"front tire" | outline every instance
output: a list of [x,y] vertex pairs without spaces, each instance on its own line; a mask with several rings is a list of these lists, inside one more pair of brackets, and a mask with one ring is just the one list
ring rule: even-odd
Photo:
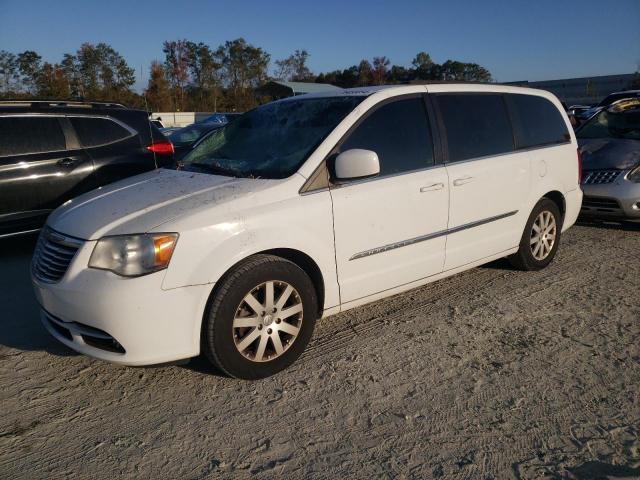
[[530,215],[521,238],[518,252],[509,257],[510,261],[516,268],[527,271],[539,270],[546,267],[552,261],[556,254],[560,243],[562,223],[562,216],[556,203],[547,198],[542,198],[536,205]]
[[201,348],[208,360],[229,376],[242,379],[257,379],[271,376],[288,367],[302,354],[311,337],[318,314],[318,302],[314,285],[306,273],[294,263],[279,257],[259,254],[251,257],[236,267],[223,278],[212,295],[203,323]]

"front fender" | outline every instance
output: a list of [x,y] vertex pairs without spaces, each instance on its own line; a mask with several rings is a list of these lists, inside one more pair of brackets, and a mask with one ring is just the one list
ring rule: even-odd
[[163,289],[171,289],[190,285],[215,284],[231,267],[249,256],[268,250],[285,248],[301,251],[316,262],[324,278],[325,308],[339,305],[339,296],[335,265],[334,242],[331,203],[328,191],[315,194],[290,199],[286,207],[267,209],[263,208],[255,209],[251,216],[239,215],[225,222],[219,222],[213,225],[181,232],[176,249],[163,283]]

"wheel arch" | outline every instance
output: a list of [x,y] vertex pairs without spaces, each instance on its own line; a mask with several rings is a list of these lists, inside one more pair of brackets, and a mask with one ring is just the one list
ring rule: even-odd
[[547,198],[555,203],[558,207],[562,216],[563,220],[566,212],[566,200],[564,196],[560,191],[556,190],[552,190],[544,194],[542,198]]
[[314,286],[318,301],[318,316],[321,317],[324,309],[325,293],[325,286],[324,277],[318,264],[307,254],[299,250],[291,248],[274,248],[255,252],[247,256],[236,262],[224,271],[219,280],[214,285],[211,291],[203,314],[205,315],[208,310],[210,301],[216,294],[220,285],[223,283],[223,279],[229,275],[242,264],[257,255],[272,255],[289,261],[293,263],[303,270],[310,278]]

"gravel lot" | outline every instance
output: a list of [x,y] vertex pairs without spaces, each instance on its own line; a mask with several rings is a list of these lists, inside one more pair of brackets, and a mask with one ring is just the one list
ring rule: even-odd
[[282,478],[640,478],[640,227],[581,225],[566,233],[557,258],[544,272],[517,272],[501,261],[320,322],[308,351],[291,369],[275,377],[252,383],[220,377],[200,359],[183,366],[155,368],[124,368],[76,355],[50,337],[40,324],[29,280],[28,265],[34,239],[3,241],[0,265],[0,478],[170,478],[191,479],[240,477]]

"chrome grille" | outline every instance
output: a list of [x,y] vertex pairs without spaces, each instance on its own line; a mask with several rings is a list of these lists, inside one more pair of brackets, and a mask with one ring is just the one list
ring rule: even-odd
[[582,184],[606,184],[613,183],[621,172],[620,170],[593,170],[589,171],[585,171],[584,170]]
[[52,283],[58,282],[65,274],[71,261],[82,244],[82,241],[59,233],[45,226],[41,233],[36,246],[32,262],[32,271],[35,277],[43,282]]

